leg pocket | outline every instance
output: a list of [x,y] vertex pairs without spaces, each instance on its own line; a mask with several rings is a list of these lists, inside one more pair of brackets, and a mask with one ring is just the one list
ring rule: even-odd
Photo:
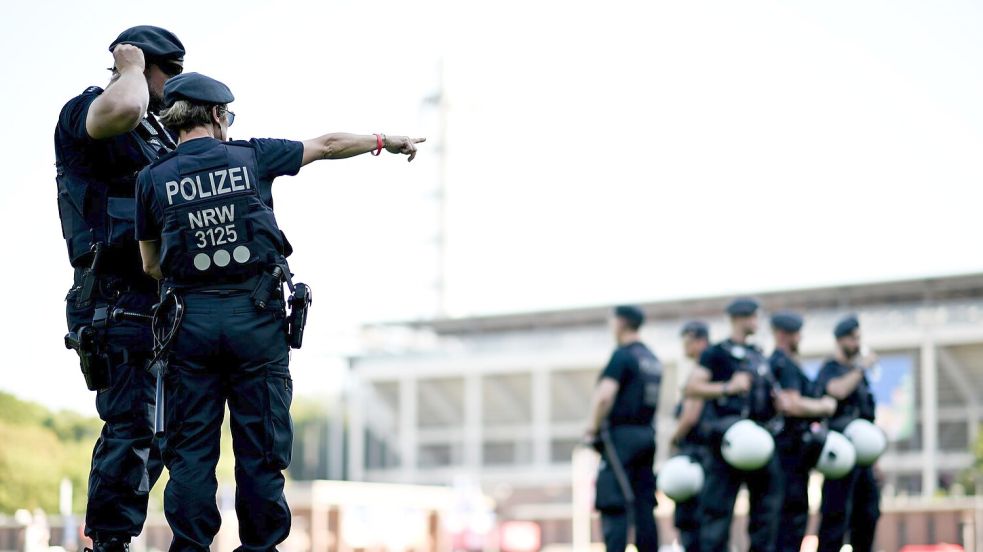
[[109,372],[110,387],[97,392],[96,401],[96,408],[100,418],[106,422],[118,422],[132,420],[134,416],[134,398],[135,393],[132,370],[133,368],[128,361],[127,351],[115,349],[107,353],[110,365]]
[[268,464],[282,470],[287,468],[291,460],[293,433],[293,426],[289,411],[292,401],[293,387],[292,380],[288,374],[278,373],[272,373],[266,376],[266,386],[268,402],[265,415],[266,435],[266,442],[265,459]]

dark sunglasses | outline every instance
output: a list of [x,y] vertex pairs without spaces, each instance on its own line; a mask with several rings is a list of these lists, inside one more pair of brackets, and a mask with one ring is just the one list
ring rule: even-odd
[[227,126],[231,127],[232,126],[235,119],[235,113],[230,110],[226,109],[225,112],[227,122]]
[[159,67],[163,73],[170,77],[173,77],[181,74],[184,69],[183,65],[173,61],[162,60],[152,62]]

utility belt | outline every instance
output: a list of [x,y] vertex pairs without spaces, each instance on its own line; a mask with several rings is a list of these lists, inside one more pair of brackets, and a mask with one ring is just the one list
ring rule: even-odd
[[88,389],[92,391],[99,391],[109,388],[112,384],[110,376],[112,363],[108,346],[106,342],[106,330],[108,326],[127,320],[132,320],[136,317],[142,317],[149,321],[150,316],[127,313],[121,309],[110,306],[103,306],[94,309],[92,322],[66,334],[64,339],[65,347],[76,351],[79,356],[81,370]]
[[281,261],[269,269],[238,281],[227,281],[219,283],[197,284],[185,284],[165,283],[164,293],[172,292],[176,294],[227,291],[236,291],[249,292],[251,301],[259,311],[266,310],[271,303],[282,294],[282,286],[285,281],[291,293],[287,301],[289,311],[287,315],[289,346],[294,349],[301,349],[310,306],[312,302],[311,288],[306,284],[293,282],[291,274],[285,260]]
[[117,300],[124,293],[141,293],[151,295],[157,295],[158,291],[157,285],[153,281],[142,278],[137,279],[124,277],[119,275],[106,274],[98,275],[91,274],[88,269],[76,269],[75,270],[75,283],[69,293],[69,297],[74,296],[74,303],[77,308],[85,308],[101,302],[111,303]]
[[725,433],[737,422],[745,419],[749,419],[769,432],[776,440],[784,428],[784,420],[781,416],[766,420],[757,420],[746,415],[730,414],[708,417],[702,420],[694,431],[698,431],[695,436],[698,441],[713,447],[719,448]]
[[828,420],[828,425],[830,429],[843,433],[846,427],[852,422],[858,419],[864,419],[869,421],[873,421],[874,417],[863,412],[858,408],[849,411],[838,416],[834,416]]
[[743,418],[738,415],[724,415],[722,416],[706,416],[702,419],[697,427],[699,440],[714,447],[719,447],[724,434],[731,426]]

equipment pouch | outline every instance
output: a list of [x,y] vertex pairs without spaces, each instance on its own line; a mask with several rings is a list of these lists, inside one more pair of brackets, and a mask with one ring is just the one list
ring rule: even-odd
[[135,239],[135,199],[126,197],[108,197],[107,202],[108,227],[107,239],[110,246],[119,247],[133,243]]
[[278,266],[273,269],[271,273],[262,273],[256,286],[252,292],[250,297],[257,309],[264,311],[277,290],[281,288],[283,270]]

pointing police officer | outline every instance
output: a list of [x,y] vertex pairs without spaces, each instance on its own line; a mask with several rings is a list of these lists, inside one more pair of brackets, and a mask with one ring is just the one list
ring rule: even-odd
[[597,478],[595,506],[600,513],[606,549],[610,552],[624,551],[633,532],[636,548],[641,552],[655,552],[659,545],[654,513],[655,505],[655,433],[654,420],[658,403],[663,368],[656,357],[640,340],[639,330],[644,322],[644,313],[635,306],[620,306],[615,309],[612,321],[617,347],[599,378],[592,398],[585,438],[589,441],[601,443],[602,463]]
[[784,417],[784,426],[776,438],[776,451],[785,477],[784,481],[785,495],[778,532],[777,548],[778,552],[799,552],[808,522],[808,481],[812,465],[803,452],[803,442],[812,421],[832,415],[836,407],[836,401],[831,397],[813,398],[812,383],[802,369],[798,355],[803,319],[799,314],[789,311],[774,313],[771,320],[775,343],[775,349],[769,360],[771,371],[780,388],[777,394],[777,404]]
[[[703,464],[706,454],[706,442],[701,438],[698,428],[704,404],[701,398],[683,396],[678,408],[677,423],[671,441],[681,454],[690,456],[699,464]],[[699,552],[699,534],[700,528],[699,495],[675,503],[674,522],[679,534],[679,541],[685,552]],[[700,321],[691,321],[684,325],[681,332],[685,357],[693,362],[698,362],[702,354],[709,346],[709,330],[707,325]]]
[[226,142],[233,115],[227,106],[234,98],[228,86],[197,73],[185,73],[166,82],[162,122],[178,133],[178,148],[143,170],[138,177],[136,229],[146,272],[163,279],[164,296],[183,300],[184,316],[170,349],[166,380],[166,429],[161,447],[170,478],[165,491],[165,514],[174,534],[170,550],[208,550],[221,522],[215,499],[221,427],[226,401],[230,412],[236,468],[236,506],[242,550],[273,550],[290,532],[290,513],[283,494],[283,470],[289,465],[292,442],[290,411],[292,383],[288,367],[289,346],[299,347],[298,328],[293,312],[287,322],[281,283],[284,279],[296,296],[307,290],[303,284],[293,284],[285,258],[292,251],[273,215],[271,185],[276,176],[296,174],[305,164],[322,159],[340,159],[383,150],[415,157],[418,140],[401,136],[330,134],[304,142],[269,139]]
[[59,214],[75,279],[67,298],[67,316],[70,335],[66,341],[79,351],[87,387],[97,391],[96,408],[105,425],[93,452],[86,512],[86,535],[93,537],[95,550],[126,550],[131,537],[140,534],[145,518],[149,491],[162,470],[157,446],[152,444],[154,383],[144,367],[153,345],[148,327],[130,322],[112,323],[108,314],[114,307],[146,312],[156,300],[156,283],[141,271],[137,244],[133,237],[133,201],[136,173],[175,144],[153,116],[159,110],[165,79],[181,72],[185,48],[174,34],[158,27],[140,26],[124,30],[109,47],[114,59],[111,80],[105,89],[92,86],[63,105],[54,136],[57,174]]
[[[880,494],[872,467],[858,463],[846,477],[834,480],[827,478],[823,486],[818,551],[823,552],[838,552],[847,539],[855,552],[869,552],[872,548],[876,525],[880,515],[879,505]],[[836,352],[821,368],[816,381],[817,388],[838,400],[836,411],[830,421],[830,428],[842,432],[851,421],[858,419],[873,421],[875,414],[875,399],[865,372],[877,364],[877,356],[871,353],[862,355],[860,325],[856,316],[850,315],[838,322],[834,329]]]
[[700,547],[705,552],[727,551],[735,500],[741,485],[746,484],[750,494],[750,516],[749,533],[752,552],[770,552],[774,550],[782,501],[781,472],[777,459],[772,457],[760,468],[744,472],[728,464],[719,447],[725,430],[741,419],[750,419],[763,424],[775,418],[774,405],[762,374],[765,359],[761,350],[747,341],[758,329],[758,304],[754,299],[742,298],[732,302],[726,309],[731,321],[731,337],[710,347],[701,355],[700,366],[694,370],[686,389],[687,396],[705,399],[702,429],[713,442],[706,465],[706,478],[700,499],[701,515]]

